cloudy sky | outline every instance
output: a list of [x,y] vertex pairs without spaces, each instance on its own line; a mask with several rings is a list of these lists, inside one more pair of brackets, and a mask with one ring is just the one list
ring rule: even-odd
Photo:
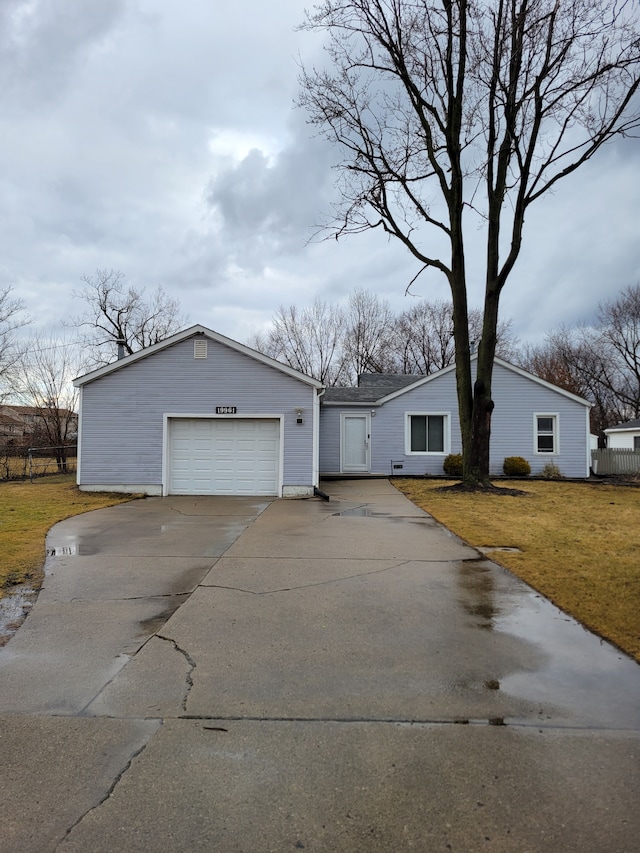
[[[294,108],[299,58],[310,64],[321,49],[321,38],[296,31],[306,5],[302,0],[241,0],[235,3],[207,0],[0,0],[0,288],[9,285],[25,304],[37,328],[49,331],[83,308],[73,293],[98,269],[119,269],[130,285],[151,290],[160,285],[178,299],[188,318],[243,342],[266,325],[279,304],[310,304],[316,296],[333,301],[344,300],[355,286],[372,290],[399,311],[411,304],[404,290],[418,268],[404,250],[377,233],[315,243],[308,240],[334,198],[333,148],[312,136],[303,114]],[[640,279],[640,142],[633,140],[611,146],[530,212],[526,225],[526,246],[503,296],[503,313],[523,341],[537,342],[556,325],[590,319],[598,302]],[[447,297],[446,284],[434,277],[413,288],[416,296]]]

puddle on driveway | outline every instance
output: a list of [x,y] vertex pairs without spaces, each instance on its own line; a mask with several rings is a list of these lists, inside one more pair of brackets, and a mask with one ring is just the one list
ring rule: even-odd
[[45,552],[47,557],[64,556],[76,555],[78,553],[78,549],[76,545],[68,545],[62,546],[48,547]]
[[408,524],[435,524],[433,518],[427,514],[421,515],[399,515],[392,512],[376,510],[371,504],[360,504],[356,506],[347,506],[343,509],[336,510],[336,505],[340,505],[348,502],[335,499],[331,499],[331,503],[325,503],[321,506],[321,510],[334,517],[355,518],[370,518],[383,519],[392,522]]
[[342,517],[373,517],[377,518],[382,517],[390,517],[392,513],[375,511],[371,509],[368,505],[364,505],[332,513],[333,516]]
[[533,591],[528,590],[522,597],[519,606],[494,618],[493,630],[526,640],[544,653],[544,664],[534,672],[513,672],[501,678],[500,687],[504,692],[535,702],[555,705],[568,710],[571,716],[584,717],[604,727],[640,729],[640,667],[636,661],[606,641],[589,631],[546,599]]
[[96,553],[96,548],[91,545],[91,537],[86,536],[68,535],[64,535],[58,534],[52,537],[49,533],[47,537],[47,541],[45,553],[47,559],[52,557],[71,556],[88,556]]
[[458,583],[461,595],[459,599],[460,603],[469,615],[478,618],[478,627],[489,629],[494,628],[494,621],[500,612],[499,596],[495,587],[495,581],[493,571],[489,565],[479,564],[475,561],[466,561],[459,564]]
[[[487,563],[465,562],[459,564],[457,576],[459,605],[475,620],[476,627],[500,635],[508,635],[528,644],[506,670],[485,681],[485,687],[538,705],[544,711],[547,722],[553,721],[565,725],[587,725],[597,727],[640,730],[640,666],[631,658],[606,641],[592,633],[541,595],[508,573]],[[512,719],[509,723],[524,722]]]

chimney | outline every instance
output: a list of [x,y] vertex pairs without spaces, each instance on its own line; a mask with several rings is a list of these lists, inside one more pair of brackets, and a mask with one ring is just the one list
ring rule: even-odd
[[117,341],[117,355],[118,361],[125,357],[125,343],[126,343],[125,339],[119,338]]

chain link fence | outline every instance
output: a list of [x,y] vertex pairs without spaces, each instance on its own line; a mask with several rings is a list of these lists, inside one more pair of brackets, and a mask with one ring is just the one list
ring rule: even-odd
[[36,478],[54,474],[77,472],[77,445],[69,445],[26,447],[10,445],[0,445],[0,480],[24,480],[28,479],[32,481]]

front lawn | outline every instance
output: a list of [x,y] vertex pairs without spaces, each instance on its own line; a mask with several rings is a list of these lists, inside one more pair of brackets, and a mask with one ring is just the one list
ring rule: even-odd
[[[640,661],[640,488],[586,483],[523,481],[500,484],[525,490],[527,496],[521,497],[443,492],[438,489],[447,484],[439,480],[397,479],[392,482],[414,502],[474,547],[517,547],[521,552],[493,552],[490,558],[506,567],[592,630],[610,640]],[[73,475],[59,475],[28,482],[0,482],[0,599],[17,584],[28,583],[37,587],[41,581],[47,531],[56,522],[87,511],[128,501],[131,495],[79,492]]]
[[589,483],[533,481],[501,482],[497,485],[525,490],[524,497],[439,491],[440,487],[451,484],[435,480],[395,479],[394,484],[414,502],[474,547],[508,546],[518,548],[521,552],[494,552],[489,557],[506,567],[587,627],[611,641],[640,661],[640,488]]
[[132,496],[122,494],[82,492],[76,487],[74,474],[66,474],[35,479],[34,482],[0,482],[0,598],[9,593],[15,585],[27,583],[37,588],[41,581],[45,555],[45,535],[52,525],[66,518],[91,510],[101,508],[131,500]]

